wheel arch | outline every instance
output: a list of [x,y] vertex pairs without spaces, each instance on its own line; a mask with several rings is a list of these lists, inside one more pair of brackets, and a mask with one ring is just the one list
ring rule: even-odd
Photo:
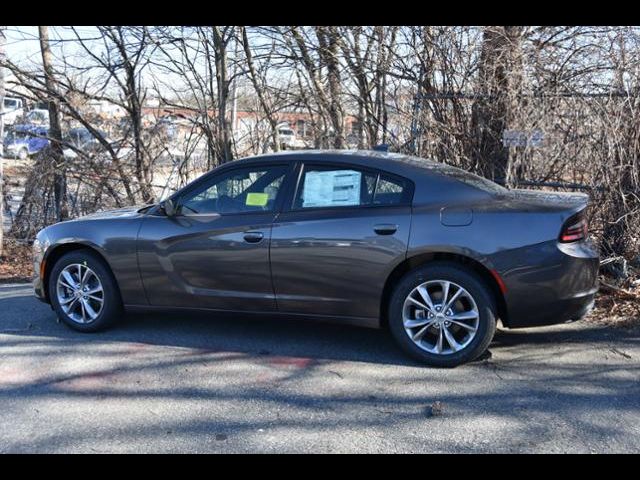
[[95,254],[103,261],[113,278],[118,289],[118,294],[121,298],[120,288],[112,268],[104,254],[97,248],[91,244],[79,242],[69,242],[67,243],[61,243],[54,246],[48,251],[44,259],[45,265],[43,280],[43,289],[46,301],[50,303],[52,301],[49,297],[49,283],[51,272],[54,266],[61,257],[70,252],[82,250],[87,250]]
[[473,271],[480,276],[490,289],[495,300],[498,316],[505,326],[509,325],[508,313],[504,294],[501,286],[496,278],[495,274],[485,265],[479,261],[469,256],[457,253],[447,252],[424,252],[409,257],[396,266],[388,276],[383,289],[380,308],[381,315],[380,320],[381,327],[387,328],[388,320],[388,306],[393,290],[394,285],[408,272],[418,267],[423,266],[435,261],[444,261],[463,266]]

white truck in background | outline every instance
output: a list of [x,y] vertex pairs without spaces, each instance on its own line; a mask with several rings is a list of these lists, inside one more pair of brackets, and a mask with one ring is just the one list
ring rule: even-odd
[[24,115],[24,104],[22,99],[10,97],[5,97],[3,104],[3,117],[4,125],[6,126],[15,124],[16,120]]

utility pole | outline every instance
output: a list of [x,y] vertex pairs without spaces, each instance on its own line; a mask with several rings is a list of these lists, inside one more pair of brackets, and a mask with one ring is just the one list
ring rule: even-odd
[[3,156],[4,124],[4,99],[5,95],[4,76],[5,45],[6,39],[4,31],[5,31],[5,26],[0,26],[0,258],[3,254],[3,247],[4,215],[4,175],[3,166],[4,160]]

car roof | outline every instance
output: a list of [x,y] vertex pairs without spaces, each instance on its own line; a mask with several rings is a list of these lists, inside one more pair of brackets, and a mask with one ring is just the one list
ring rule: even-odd
[[[423,204],[437,198],[441,201],[451,203],[466,199],[485,199],[490,196],[487,192],[460,180],[460,175],[469,175],[466,171],[443,163],[414,156],[381,151],[363,150],[289,150],[280,152],[270,153],[253,156],[226,163],[214,169],[201,178],[213,175],[223,170],[247,166],[254,166],[261,163],[284,163],[300,161],[304,162],[333,164],[340,163],[374,169],[399,176],[412,181],[415,187],[413,205]],[[192,183],[173,194],[177,196],[192,187]]]
[[275,160],[279,161],[284,160],[290,161],[303,160],[317,162],[324,162],[329,163],[339,161],[356,161],[364,159],[368,159],[381,160],[385,162],[402,163],[416,161],[431,163],[436,163],[429,160],[422,159],[402,154],[369,150],[345,150],[323,149],[314,149],[312,150],[290,150],[272,153],[262,154],[244,158],[237,161],[270,160]]
[[409,155],[371,150],[342,150],[321,149],[317,150],[291,150],[248,157],[230,163],[237,164],[251,163],[265,161],[301,161],[317,163],[339,163],[343,162],[381,170],[406,176],[427,174],[431,172],[445,175],[447,170],[456,168],[439,162]]

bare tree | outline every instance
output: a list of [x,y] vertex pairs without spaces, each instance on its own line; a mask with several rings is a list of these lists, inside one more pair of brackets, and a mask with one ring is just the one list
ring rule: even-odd
[[5,53],[5,48],[6,38],[4,30],[5,26],[0,26],[0,258],[3,254],[4,236],[4,174],[3,165],[4,161],[3,156],[3,146],[2,142],[4,139],[4,102],[5,92],[4,73]]
[[[215,74],[217,87],[218,101],[217,118],[219,130],[219,139],[220,163],[225,163],[233,160],[232,145],[232,125],[228,115],[228,107],[231,79],[228,72],[228,48],[230,43],[235,37],[234,27],[228,26],[221,27],[217,26],[211,27],[213,51],[214,55],[216,69]],[[204,44],[208,55],[209,44],[208,42]]]
[[49,133],[50,147],[48,159],[52,162],[53,184],[55,207],[55,217],[57,221],[61,221],[67,218],[69,214],[66,203],[66,189],[65,166],[62,144],[62,136],[60,122],[58,95],[56,95],[56,82],[54,77],[53,56],[50,47],[48,26],[38,26],[41,53],[43,62],[44,82],[48,98],[49,124]]
[[473,127],[476,145],[473,154],[478,171],[488,178],[511,182],[508,150],[502,143],[503,132],[508,128],[511,118],[518,107],[517,100],[521,88],[522,76],[522,60],[521,53],[522,27],[514,26],[492,26],[484,28],[483,38],[478,69],[479,94],[473,108]]
[[249,77],[253,86],[261,107],[266,117],[270,127],[274,151],[280,150],[280,145],[278,131],[278,121],[274,107],[267,98],[266,86],[264,80],[259,79],[253,56],[251,45],[247,33],[247,27],[241,27],[242,37],[242,41]]
[[110,101],[123,107],[128,114],[132,136],[135,159],[135,173],[139,184],[141,196],[144,202],[150,202],[154,199],[151,187],[152,177],[152,164],[148,149],[143,139],[142,124],[142,107],[145,97],[145,92],[141,84],[142,71],[149,63],[150,51],[155,47],[151,42],[146,28],[117,26],[111,27],[97,27],[102,39],[104,48],[101,54],[95,51],[92,43],[86,41],[75,28],[73,30],[80,45],[84,51],[107,75],[105,82],[105,87],[113,80],[121,93],[120,99],[116,100],[111,97]]
[[387,98],[388,92],[387,81],[399,27],[374,26],[376,27],[342,27],[340,33],[340,44],[345,62],[356,88],[353,96],[357,105],[358,131],[358,144],[359,148],[373,147],[380,141],[384,143],[387,139],[387,128],[389,119]]

